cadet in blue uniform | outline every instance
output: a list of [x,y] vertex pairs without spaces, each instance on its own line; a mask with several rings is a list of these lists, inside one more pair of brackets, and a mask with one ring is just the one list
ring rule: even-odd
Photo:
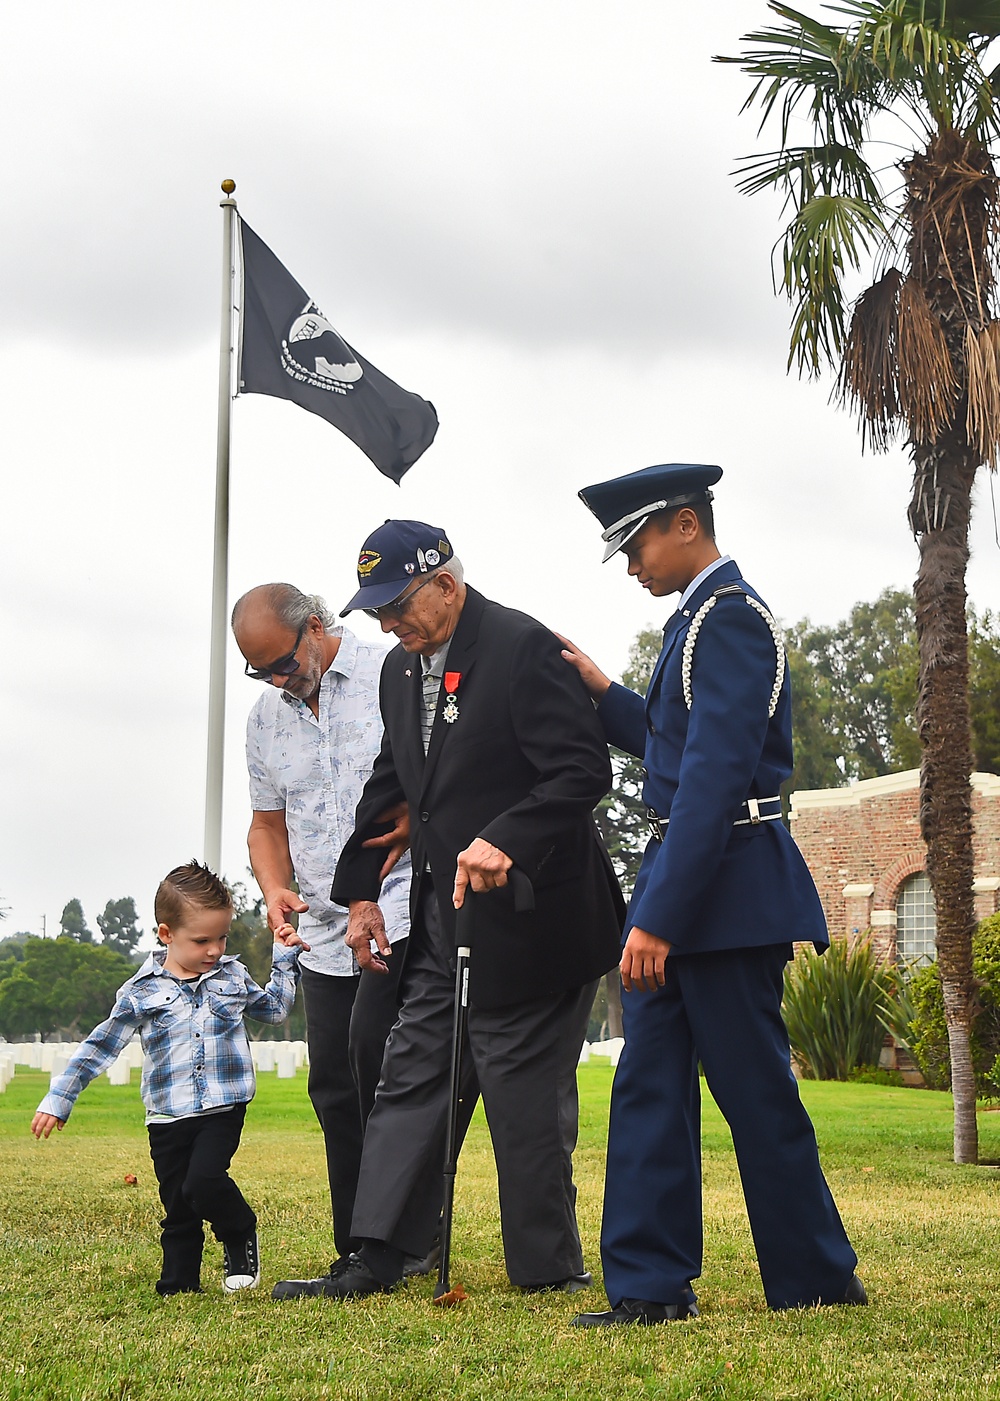
[[763,603],[715,543],[710,488],[723,475],[717,466],[659,465],[588,488],[579,494],[603,525],[607,559],[624,551],[630,573],[656,598],[680,592],[645,699],[613,682],[571,643],[562,654],[584,676],[609,742],[644,760],[651,835],[631,898],[621,964],[626,1042],[612,1094],[602,1241],[608,1311],[577,1315],[577,1326],[661,1322],[697,1314],[692,1283],[702,1271],[699,1060],[711,1091],[731,1128],[766,1300],[772,1309],[867,1302],[852,1249],[819,1164],[815,1135],[791,1072],[788,1040],[780,1009],[784,968],[795,940],[811,940],[819,951],[829,945],[824,917],[813,881],[781,817],[779,790],[792,769],[791,702],[780,631]]

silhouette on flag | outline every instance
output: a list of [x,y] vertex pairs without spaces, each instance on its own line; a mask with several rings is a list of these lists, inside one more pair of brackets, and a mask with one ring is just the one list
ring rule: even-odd
[[287,399],[327,420],[352,440],[384,474],[397,482],[433,441],[439,423],[432,403],[404,390],[359,355],[341,337],[291,275],[242,218],[238,224],[242,247],[243,285],[239,370],[239,392],[264,394]]

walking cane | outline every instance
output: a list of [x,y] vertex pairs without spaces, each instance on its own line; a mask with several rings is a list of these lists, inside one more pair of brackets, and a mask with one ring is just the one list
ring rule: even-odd
[[[448,1119],[438,1279],[433,1298],[434,1305],[451,1308],[468,1296],[460,1284],[452,1287],[449,1278],[455,1183],[459,1148],[459,1129],[462,1058],[468,1020],[468,983],[473,937],[475,900],[486,897],[486,892],[478,896],[468,889],[463,904],[456,915],[456,934],[457,950],[449,1113]],[[534,910],[534,893],[529,877],[513,865],[508,873],[516,914]]]

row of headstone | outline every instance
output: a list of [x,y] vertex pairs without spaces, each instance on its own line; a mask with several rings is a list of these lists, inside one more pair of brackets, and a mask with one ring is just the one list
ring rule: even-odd
[[297,1070],[308,1063],[307,1049],[305,1041],[263,1041],[251,1041],[251,1055],[256,1070],[260,1073],[277,1072],[277,1078],[294,1078]]
[[16,1064],[16,1058],[13,1052],[8,1050],[0,1050],[0,1093],[4,1092],[14,1075]]
[[612,1066],[617,1068],[624,1044],[624,1038],[617,1037],[593,1043],[584,1042],[580,1052],[579,1064],[585,1064],[594,1059],[607,1058]]

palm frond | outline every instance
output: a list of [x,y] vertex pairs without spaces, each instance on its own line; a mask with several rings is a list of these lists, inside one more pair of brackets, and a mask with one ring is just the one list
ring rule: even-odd
[[942,327],[933,315],[923,289],[914,277],[905,279],[900,289],[898,307],[898,393],[900,409],[907,422],[912,441],[927,444],[936,441],[953,417],[959,386]]
[[972,325],[967,326],[965,338],[967,409],[966,431],[969,441],[983,462],[995,465],[1000,447],[1000,365],[997,360],[1000,347],[1000,325],[991,323],[977,332]]
[[863,444],[867,438],[877,450],[885,450],[893,435],[899,414],[898,359],[898,294],[902,276],[898,269],[892,267],[882,279],[866,290],[856,301],[844,350],[837,390],[840,399],[860,414]]
[[820,194],[805,202],[789,225],[784,236],[782,289],[795,306],[788,363],[811,375],[818,374],[826,362],[835,362],[843,346],[845,315],[843,277],[847,268],[858,269],[863,252],[868,252],[886,236],[880,213],[862,201],[846,195]]

